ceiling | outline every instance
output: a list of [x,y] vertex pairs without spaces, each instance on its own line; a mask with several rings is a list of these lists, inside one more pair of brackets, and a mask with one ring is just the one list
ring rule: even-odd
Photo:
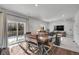
[[40,18],[40,19],[48,22],[56,20],[62,19],[65,18],[63,19],[67,18],[72,17],[79,11],[79,4],[37,4],[39,5],[31,4],[1,4],[0,6],[7,9],[21,13],[27,15]]

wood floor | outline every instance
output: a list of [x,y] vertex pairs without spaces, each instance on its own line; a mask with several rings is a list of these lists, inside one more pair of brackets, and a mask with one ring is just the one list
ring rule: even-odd
[[[10,52],[8,47],[8,49],[7,48],[2,51],[5,53],[5,55],[8,54],[8,55],[32,55],[32,54],[28,54],[26,50],[26,45],[24,43],[22,44],[23,48],[18,45],[12,48]],[[50,55],[79,55],[79,52],[74,52],[75,51],[67,50],[67,49],[63,49],[64,48],[56,47],[56,46],[53,46],[53,48],[52,51],[50,51]],[[9,52],[9,54],[7,53],[6,52]],[[5,52],[5,51],[7,51]],[[24,46],[25,46],[25,47]]]
[[[54,46],[53,47],[52,51],[50,51],[50,55],[79,55],[79,52],[76,52],[69,50],[58,47]],[[23,46],[23,45],[22,44],[22,46]],[[30,53],[30,55],[31,55],[31,54]]]
[[79,55],[79,53],[77,52],[72,51],[65,49],[57,47],[54,46],[55,49],[51,52],[54,52],[51,54],[56,55]]

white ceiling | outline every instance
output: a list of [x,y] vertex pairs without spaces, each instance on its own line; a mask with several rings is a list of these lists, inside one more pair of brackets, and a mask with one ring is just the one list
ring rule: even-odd
[[33,4],[2,4],[4,5],[1,4],[0,6],[4,8],[18,12],[22,13],[23,14],[36,17],[40,18],[45,21],[51,21],[60,19],[65,18],[71,17],[75,15],[79,10],[79,5],[77,4],[39,4],[37,7]]

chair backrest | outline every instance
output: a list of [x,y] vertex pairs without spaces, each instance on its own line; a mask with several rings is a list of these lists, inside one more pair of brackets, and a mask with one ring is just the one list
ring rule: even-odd
[[31,32],[26,32],[26,34],[31,34]]
[[38,39],[41,43],[45,43],[48,39],[48,33],[44,31],[45,32],[42,31],[38,33]]

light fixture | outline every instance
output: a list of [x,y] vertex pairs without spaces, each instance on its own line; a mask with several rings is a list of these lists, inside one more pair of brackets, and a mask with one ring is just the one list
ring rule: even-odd
[[38,5],[39,4],[35,4],[36,8]]
[[63,13],[62,17],[66,16],[64,15]]

